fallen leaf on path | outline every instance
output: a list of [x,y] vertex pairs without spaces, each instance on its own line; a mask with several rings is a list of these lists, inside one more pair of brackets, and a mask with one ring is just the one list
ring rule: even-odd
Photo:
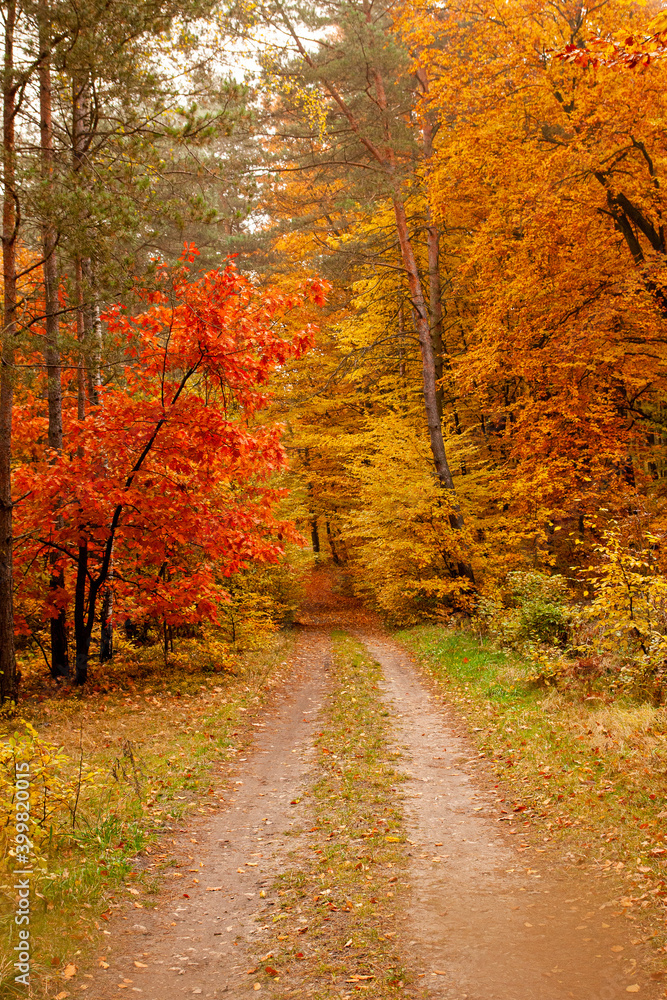
[[61,992],[55,996],[54,1000],[66,1000],[64,999],[70,996],[70,995],[67,991],[63,991]]
[[352,939],[350,939],[345,943],[344,947],[346,948],[351,946],[352,944]]
[[385,839],[388,842],[400,842],[400,838],[395,836],[386,836]]
[[640,991],[640,986],[637,984],[633,984],[633,985],[626,987],[626,992],[631,993],[636,993]]
[[254,990],[260,990],[261,988],[261,984],[259,983],[255,983],[253,987]]
[[433,974],[438,975],[447,975],[447,972],[443,970],[433,970]]
[[140,895],[139,890],[138,890],[134,888],[129,888],[128,890],[131,894],[136,895]]
[[619,945],[611,946],[611,950],[614,952],[620,952],[624,950],[624,946]]
[[270,966],[266,966],[265,971],[268,975],[276,977],[279,975],[278,971],[274,968]]
[[135,960],[133,964],[134,964],[135,967],[140,968],[148,968],[148,964],[140,962]]
[[76,975],[77,967],[73,964],[68,964],[63,971],[64,978],[69,979]]
[[371,980],[375,977],[371,975],[355,975],[345,981],[348,983],[353,983],[367,980]]
[[213,892],[217,891],[221,891],[223,888],[222,886],[218,886],[216,887],[206,887],[206,891],[210,891]]

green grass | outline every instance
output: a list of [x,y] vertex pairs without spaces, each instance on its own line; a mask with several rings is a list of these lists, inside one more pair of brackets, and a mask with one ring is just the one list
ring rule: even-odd
[[368,1000],[395,997],[408,982],[393,941],[396,917],[406,892],[406,849],[400,788],[401,776],[396,769],[396,757],[390,748],[390,719],[377,694],[381,670],[360,644],[342,633],[334,633],[333,687],[319,738],[317,772],[308,795],[312,806],[312,824],[305,855],[295,856],[292,868],[277,879],[271,892],[278,905],[270,947],[272,958],[258,964],[260,982],[274,979],[264,971],[267,966],[278,973],[275,996],[298,995],[305,992],[316,1000],[328,1000],[354,994],[360,987]]
[[506,790],[506,809],[519,813],[526,832],[542,841],[543,850],[561,850],[602,878],[621,876],[625,879],[624,909],[632,916],[643,910],[648,922],[647,932],[657,947],[665,947],[664,914],[667,891],[667,845],[665,817],[667,786],[667,713],[662,709],[625,699],[601,700],[580,683],[565,691],[537,688],[530,680],[533,667],[467,632],[430,626],[401,631],[396,637],[410,648],[447,700],[455,704],[470,725],[470,736],[493,767],[502,788]]

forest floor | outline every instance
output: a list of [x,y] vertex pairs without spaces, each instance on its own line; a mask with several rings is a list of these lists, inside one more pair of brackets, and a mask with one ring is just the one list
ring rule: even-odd
[[[59,988],[59,1000],[80,995],[97,1000],[137,993],[150,1000],[196,996],[234,1000],[259,993],[273,998],[402,997],[456,1000],[608,1000],[635,993],[650,1000],[667,995],[660,959],[651,947],[653,910],[637,913],[621,875],[597,879],[577,862],[565,839],[555,839],[503,805],[510,799],[491,763],[479,751],[466,721],[442,698],[441,689],[359,604],[332,590],[329,574],[313,573],[289,676],[252,718],[256,734],[243,757],[211,779],[222,808],[194,815],[154,853],[150,848],[135,859],[138,891],[108,910],[103,954]],[[156,858],[163,864],[158,894],[141,894],[142,869],[155,873]]]

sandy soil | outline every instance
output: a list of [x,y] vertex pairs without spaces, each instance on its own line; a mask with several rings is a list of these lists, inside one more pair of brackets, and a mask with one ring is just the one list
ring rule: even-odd
[[649,977],[649,958],[633,925],[594,882],[551,856],[551,851],[531,840],[519,817],[507,816],[456,719],[420,677],[405,653],[347,601],[323,590],[305,609],[290,684],[272,706],[254,719],[257,738],[232,775],[225,774],[224,810],[194,821],[171,845],[181,864],[168,878],[155,910],[120,908],[109,923],[106,965],[70,988],[96,1000],[137,993],[149,1000],[166,1000],[191,995],[214,998],[250,998],[256,983],[254,962],[265,957],[261,941],[272,921],[271,884],[299,848],[298,830],[307,823],[306,805],[298,801],[309,784],[317,720],[327,688],[332,626],[355,631],[382,666],[387,683],[383,696],[392,707],[405,772],[410,846],[412,902],[402,917],[399,947],[422,996],[455,1000],[612,1000],[634,993],[649,1000],[667,995],[663,985]]
[[330,657],[327,634],[310,629],[299,640],[288,692],[272,707],[254,718],[257,734],[252,749],[239,762],[228,783],[225,809],[205,820],[197,820],[171,845],[182,866],[169,878],[156,910],[140,909],[114,914],[109,934],[108,969],[99,969],[86,996],[105,998],[121,996],[120,990],[143,994],[146,1000],[165,1000],[189,994],[207,997],[247,997],[252,981],[249,955],[256,955],[263,931],[259,916],[271,921],[271,901],[259,895],[287,865],[293,842],[292,829],[301,824],[303,808],[297,800],[310,768],[313,736],[325,686]]
[[427,996],[479,1000],[608,1000],[634,993],[645,998],[664,997],[664,987],[649,977],[650,957],[637,940],[637,931],[595,881],[552,860],[549,849],[528,840],[521,816],[500,812],[498,791],[488,789],[488,775],[461,733],[461,725],[424,684],[402,649],[388,639],[365,637],[367,648],[382,666],[386,680],[386,695],[396,710],[398,739],[410,778],[407,784],[409,835],[412,842],[411,879],[414,903],[403,921],[408,962],[421,974]]

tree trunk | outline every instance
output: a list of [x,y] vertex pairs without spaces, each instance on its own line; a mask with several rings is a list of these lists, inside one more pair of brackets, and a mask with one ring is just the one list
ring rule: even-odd
[[113,658],[113,591],[111,587],[107,586],[104,593],[101,610],[100,662],[105,663]]
[[[451,496],[449,520],[453,528],[461,530],[464,524],[445,450],[439,410],[435,357],[431,334],[431,324],[416,260],[410,238],[401,184],[396,171],[396,155],[391,142],[391,131],[387,115],[388,105],[383,76],[378,66],[369,61],[367,65],[367,78],[373,81],[375,92],[375,102],[384,120],[384,144],[379,144],[365,132],[353,109],[334,83],[321,74],[315,61],[301,39],[295,26],[285,14],[282,6],[278,4],[285,26],[305,62],[319,77],[321,83],[347,122],[350,128],[370,156],[384,171],[393,205],[402,262],[408,283],[415,315],[415,322],[422,358],[424,399],[431,451],[438,480]],[[374,13],[372,0],[363,0],[362,7],[367,25],[373,24]],[[459,573],[474,582],[473,570],[469,563],[461,561],[458,565]],[[426,88],[427,82],[424,78],[421,85]],[[430,133],[424,137],[428,145]]]
[[100,307],[94,282],[92,266],[90,267],[90,286],[93,299],[90,309],[91,322],[92,348],[88,370],[88,392],[90,400],[93,406],[100,406],[100,390],[102,386],[102,321],[100,317]]
[[[440,383],[443,375],[443,356],[444,352],[443,331],[442,292],[440,276],[440,232],[429,205],[427,209],[427,246],[428,266],[429,310],[431,329],[431,336],[434,354],[436,381]],[[424,160],[428,165],[433,155],[433,135],[434,131],[432,115],[426,106],[423,116],[422,135]],[[422,88],[424,101],[428,100],[428,79],[426,73],[420,69],[416,74]],[[444,391],[439,383],[437,393],[437,398],[441,419],[444,413]]]
[[11,479],[11,458],[14,338],[16,334],[16,245],[19,221],[15,185],[15,135],[16,91],[14,77],[13,51],[16,9],[14,0],[5,3],[5,23],[3,89],[3,228],[2,232],[4,292],[0,374],[0,703],[16,702],[18,694],[18,679],[14,644],[12,548],[13,544],[13,517]]
[[[78,405],[80,420],[85,414],[85,404],[86,392],[91,405],[98,405],[99,401],[101,350],[101,325],[99,321],[99,310],[92,302],[93,283],[91,262],[89,258],[77,258],[75,264],[77,307],[77,338],[79,342]],[[90,81],[75,76],[72,80],[72,145],[73,171],[76,176],[85,165],[89,137],[90,109]]]
[[320,542],[319,535],[317,518],[313,517],[311,521],[311,537],[313,552],[319,555],[320,551]]
[[[450,525],[457,530],[462,530],[464,524],[445,450],[437,394],[435,361],[428,312],[414,252],[410,240],[404,204],[399,195],[393,194],[393,204],[402,259],[414,308],[416,329],[420,346],[422,361],[424,402],[431,450],[437,476],[441,484],[451,495]],[[458,562],[459,573],[474,583],[474,573],[469,562]]]
[[45,215],[42,225],[43,264],[45,299],[46,357],[48,388],[48,447],[61,452],[63,440],[62,413],[62,391],[59,346],[59,331],[58,272],[56,252],[57,234],[50,217],[53,201],[53,174],[54,164],[51,65],[51,30],[48,4],[43,0],[39,9],[40,60],[39,73],[40,97],[41,171],[45,201]]
[[96,290],[92,265],[90,259],[86,259],[82,262],[84,279],[87,285],[90,303],[85,309],[86,331],[87,342],[90,346],[88,354],[88,397],[91,405],[96,406],[100,404],[102,348],[102,325],[100,317],[100,310]]
[[75,684],[80,685],[85,683],[87,679],[89,654],[92,625],[90,614],[86,615],[87,606],[86,584],[88,569],[88,543],[84,541],[79,545],[75,591],[75,602],[74,619],[76,652],[75,675]]
[[337,565],[341,565],[342,561],[340,556],[338,553],[336,543],[331,528],[329,520],[326,520],[326,526],[327,536],[334,564]]
[[[428,312],[414,252],[410,241],[404,204],[400,198],[395,195],[393,201],[400,250],[414,309],[415,326],[420,346],[422,360],[424,401],[431,449],[437,475],[442,485],[453,494],[455,489],[446,454],[438,410],[435,363]],[[458,512],[453,527],[462,527],[463,522]],[[455,512],[461,510],[455,498],[452,506]]]
[[[56,252],[57,234],[50,220],[53,200],[53,128],[51,72],[51,30],[48,3],[42,0],[39,9],[39,35],[40,57],[39,75],[40,107],[41,172],[45,199],[45,216],[42,227],[43,270],[45,297],[45,322],[46,336],[45,355],[47,374],[48,418],[48,445],[55,452],[61,452],[63,443],[62,404],[62,386],[59,341],[59,309],[58,290],[59,282]],[[55,678],[69,675],[69,659],[66,609],[64,605],[50,622],[51,648],[51,673]],[[49,588],[51,592],[62,592],[65,584],[63,569],[58,566],[59,556],[55,552],[50,555],[51,570]],[[56,517],[56,526],[62,526],[61,520]]]
[[440,277],[439,254],[440,235],[438,227],[431,219],[429,210],[427,237],[429,285],[429,310],[437,389],[435,394],[441,420],[444,413],[444,392],[442,384],[444,364],[442,293]]

